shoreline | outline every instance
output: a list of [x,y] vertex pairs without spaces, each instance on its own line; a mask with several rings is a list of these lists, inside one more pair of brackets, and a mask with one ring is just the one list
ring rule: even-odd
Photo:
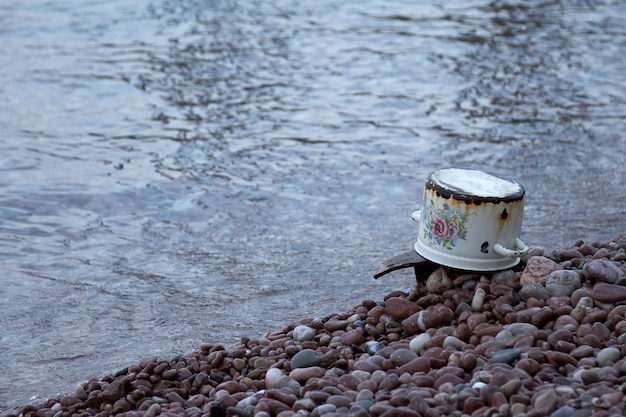
[[257,339],[242,338],[241,343],[227,350],[223,345],[203,343],[199,350],[170,361],[150,357],[101,378],[93,378],[77,386],[74,392],[28,404],[3,412],[2,416],[60,417],[65,416],[137,416],[176,415],[218,417],[309,417],[349,415],[360,416],[537,416],[568,417],[624,415],[626,410],[626,235],[602,243],[578,241],[571,246],[549,252],[534,246],[515,268],[488,274],[438,268],[408,292],[392,291],[382,301],[366,300],[346,312],[330,314],[323,318],[306,317]]

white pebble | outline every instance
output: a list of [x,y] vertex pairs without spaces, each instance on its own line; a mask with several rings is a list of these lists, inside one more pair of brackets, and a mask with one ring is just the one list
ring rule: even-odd
[[298,341],[309,341],[313,340],[316,334],[315,330],[305,325],[298,325],[293,330],[293,340]]
[[596,357],[597,361],[600,366],[606,366],[616,362],[621,359],[621,353],[619,349],[614,347],[609,347],[602,349],[597,353]]
[[424,349],[426,344],[430,341],[431,337],[429,334],[425,333],[421,333],[411,340],[409,344],[409,349],[418,354]]
[[265,375],[266,387],[269,389],[274,388],[274,387],[279,379],[283,376],[283,373],[281,369],[277,368],[272,368],[268,369]]
[[514,339],[514,335],[513,334],[510,330],[504,329],[498,333],[495,337],[495,339],[502,342],[506,345]]
[[444,267],[441,267],[436,270],[428,277],[425,285],[428,292],[432,294],[441,294],[452,287],[453,283],[447,274]]
[[257,404],[258,400],[255,396],[251,395],[241,400],[237,403],[236,407],[242,409],[249,405],[254,406]]
[[485,298],[486,294],[484,290],[481,288],[477,288],[475,292],[474,296],[472,300],[471,305],[473,311],[478,312],[482,311]]
[[371,390],[367,389],[363,389],[358,392],[356,399],[356,401],[372,400],[374,398],[374,394]]
[[458,351],[462,349],[466,344],[466,343],[459,339],[453,336],[447,336],[444,340],[442,346],[444,349],[451,348]]
[[311,417],[319,417],[325,414],[330,413],[334,413],[336,410],[336,406],[332,404],[322,404],[318,406],[311,412]]
[[358,370],[354,370],[350,372],[351,375],[357,378],[362,381],[365,381],[370,379],[371,378],[371,374],[369,372]]
[[228,391],[224,389],[222,389],[215,392],[214,397],[215,400],[218,400],[225,396],[230,395]]
[[377,370],[372,373],[371,380],[378,384],[387,377],[387,373],[385,371],[381,370]]
[[518,323],[512,323],[504,327],[514,336],[521,334],[532,334],[538,331],[538,329],[535,325],[528,323]]
[[359,320],[361,320],[361,316],[358,314],[354,314],[348,318],[348,322],[351,323],[353,323]]
[[576,306],[576,307],[587,308],[591,308],[594,306],[594,302],[592,298],[590,297],[581,297],[579,301]]
[[475,382],[472,386],[473,389],[480,390],[483,388],[488,386],[485,382],[479,381],[477,382]]

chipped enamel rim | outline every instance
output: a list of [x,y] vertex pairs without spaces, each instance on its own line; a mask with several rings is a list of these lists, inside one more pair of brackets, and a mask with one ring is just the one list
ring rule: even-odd
[[502,201],[507,202],[520,200],[524,196],[525,192],[524,188],[514,180],[505,178],[489,173],[477,170],[454,168],[448,168],[439,170],[434,172],[427,178],[425,188],[435,190],[438,195],[444,198],[452,198],[474,204],[480,204],[484,202],[488,202],[497,203]]

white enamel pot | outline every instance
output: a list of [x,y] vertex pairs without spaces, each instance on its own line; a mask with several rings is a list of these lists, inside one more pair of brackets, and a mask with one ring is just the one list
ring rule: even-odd
[[417,240],[414,245],[415,251],[424,258],[438,264],[458,269],[477,271],[492,271],[510,268],[516,265],[528,248],[520,239],[523,211],[524,188],[515,181],[477,170],[449,168],[433,172],[426,180],[421,210],[412,213],[412,219],[419,223]]

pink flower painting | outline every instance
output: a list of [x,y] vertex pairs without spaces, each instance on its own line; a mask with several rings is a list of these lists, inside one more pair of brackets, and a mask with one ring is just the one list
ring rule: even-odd
[[424,238],[428,240],[431,246],[438,245],[450,250],[455,247],[459,239],[465,240],[467,236],[466,224],[471,213],[453,209],[448,204],[444,204],[442,208],[436,207],[433,201],[429,200],[425,205],[423,211],[426,220],[424,231]]
[[445,238],[447,231],[447,226],[445,221],[446,220],[439,216],[434,216],[432,219],[432,230],[434,234],[441,238]]

